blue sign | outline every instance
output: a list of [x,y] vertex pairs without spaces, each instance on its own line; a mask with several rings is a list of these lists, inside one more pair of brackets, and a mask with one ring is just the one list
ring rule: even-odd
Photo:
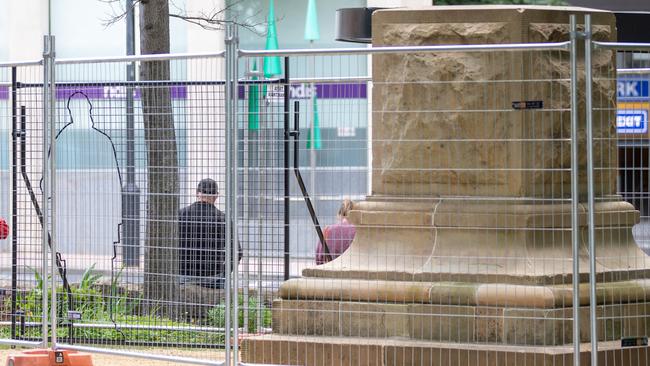
[[623,134],[639,134],[648,132],[648,110],[643,110],[631,111],[619,110],[617,114],[616,120],[617,132]]
[[648,80],[636,79],[622,79],[617,81],[617,96],[619,100],[630,100],[644,98],[648,98],[650,94],[649,93],[649,84]]

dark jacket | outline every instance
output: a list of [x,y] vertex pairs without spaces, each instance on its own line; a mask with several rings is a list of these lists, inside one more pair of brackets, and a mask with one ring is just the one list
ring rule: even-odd
[[[225,275],[225,243],[226,235],[225,214],[219,210],[214,205],[204,202],[195,202],[179,211],[180,265],[180,274],[186,276],[195,276],[205,278],[216,278],[221,280],[217,286],[222,288]],[[239,247],[239,259],[242,259],[241,247]],[[233,262],[233,269],[237,265]]]

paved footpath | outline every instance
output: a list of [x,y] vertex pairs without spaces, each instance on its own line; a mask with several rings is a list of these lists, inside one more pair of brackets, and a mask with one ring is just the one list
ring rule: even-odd
[[[174,365],[178,366],[178,363],[173,362],[150,360],[139,358],[125,357],[101,354],[93,354],[93,366],[131,366],[135,365],[140,366],[170,366]],[[220,361],[224,361],[224,352],[221,350],[180,350],[158,348],[154,349],[129,349],[133,352],[145,352],[156,353],[162,355],[173,355],[183,357],[188,357],[205,359],[206,355],[211,356],[211,360]],[[18,349],[2,348],[0,351],[0,364],[4,365],[8,356],[12,354],[17,354],[22,351]]]

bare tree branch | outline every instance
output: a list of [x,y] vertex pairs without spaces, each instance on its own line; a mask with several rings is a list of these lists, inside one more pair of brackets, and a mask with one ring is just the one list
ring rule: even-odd
[[[101,20],[104,27],[109,27],[120,21],[125,18],[128,11],[127,10],[122,0],[97,0],[110,6],[111,11],[107,14],[107,18]],[[140,3],[140,0],[133,0],[131,10],[135,11],[136,6]],[[116,10],[115,5],[119,5],[119,10]]]
[[[226,24],[233,24],[247,29],[257,35],[263,36],[265,33],[258,30],[258,26],[266,24],[266,21],[254,21],[259,15],[259,11],[252,15],[239,19],[238,14],[231,14],[232,20],[226,20],[226,14],[242,1],[236,1],[220,9],[214,8],[208,11],[201,11],[194,13],[189,13],[184,9],[176,4],[174,0],[169,0],[170,8],[169,17],[179,19],[207,30],[221,30],[225,29]],[[122,0],[97,0],[110,6],[111,10],[107,15],[107,18],[102,19],[102,25],[109,27],[120,21],[126,17],[127,11]],[[135,8],[141,0],[133,0],[132,8]]]

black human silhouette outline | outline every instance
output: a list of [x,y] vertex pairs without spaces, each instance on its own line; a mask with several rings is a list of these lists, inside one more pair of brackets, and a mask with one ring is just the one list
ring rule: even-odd
[[[72,100],[77,95],[83,96],[88,106],[88,113],[91,124],[91,129],[98,132],[107,139],[110,144],[117,173],[120,188],[123,187],[122,175],[115,145],[111,137],[105,132],[95,126],[95,121],[93,115],[93,106],[91,100],[85,92],[81,91],[76,91],[68,96],[66,104],[66,109],[70,120],[59,130],[55,136],[55,143],[64,131],[75,122],[70,105]],[[117,247],[121,241],[121,228],[123,224],[122,217],[117,225],[117,240],[113,242],[113,251],[111,259],[111,283],[115,282],[115,262],[117,259]],[[109,316],[117,331],[125,338],[124,334],[119,328],[113,316],[113,305],[114,293],[111,293],[109,300]],[[43,178],[42,176],[39,183],[39,189],[43,192],[42,186]],[[51,151],[51,145],[48,149],[48,160],[50,159]],[[74,310],[74,304],[69,303],[70,310]],[[61,253],[57,251],[56,256],[61,259]],[[111,292],[116,291],[115,286],[111,286]],[[49,195],[48,200],[53,199]],[[120,201],[123,199],[120,195]],[[65,269],[63,272],[65,277]],[[61,261],[65,262],[62,258]]]

